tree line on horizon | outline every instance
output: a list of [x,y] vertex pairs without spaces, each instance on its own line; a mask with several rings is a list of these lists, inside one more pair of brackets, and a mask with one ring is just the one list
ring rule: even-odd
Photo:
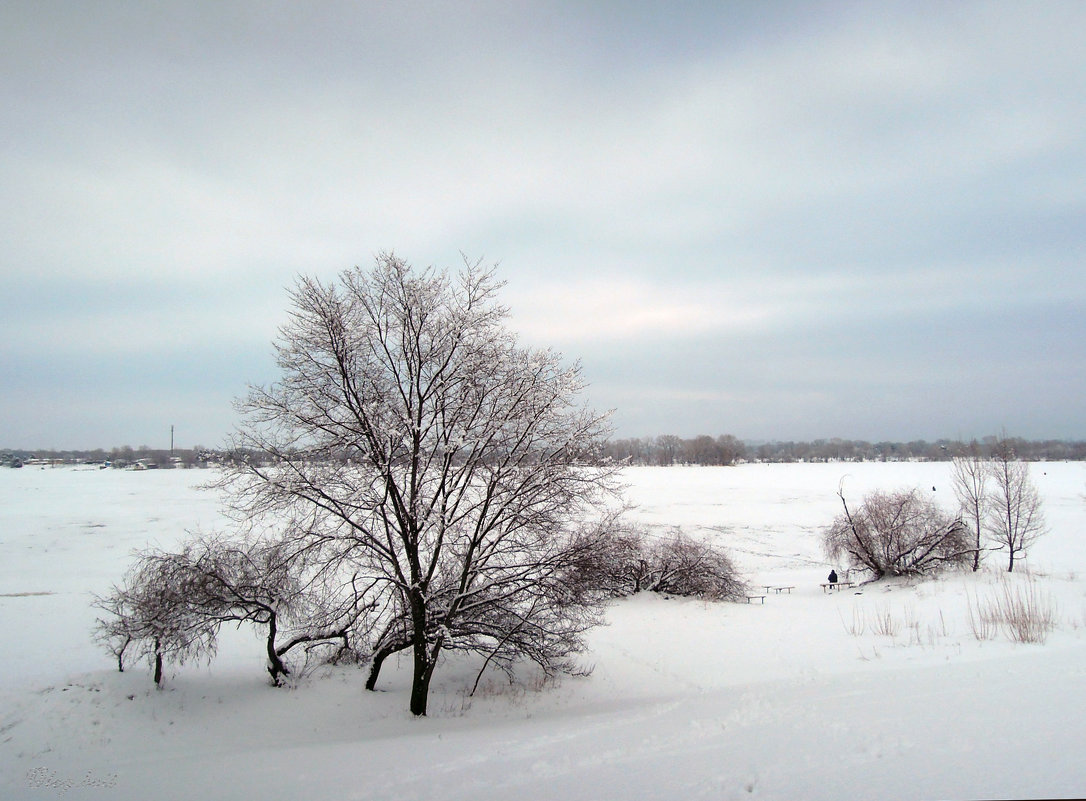
[[613,459],[640,466],[660,466],[683,465],[724,466],[744,462],[788,463],[797,462],[864,461],[897,461],[912,460],[945,461],[973,452],[990,452],[1000,443],[1007,445],[1024,461],[1086,461],[1086,441],[1052,440],[1030,440],[1014,437],[987,436],[980,440],[963,441],[942,439],[931,442],[920,440],[905,442],[849,440],[836,438],[807,441],[778,441],[758,442],[742,441],[732,435],[711,436],[701,435],[690,438],[665,435],[656,437],[613,439],[606,444],[606,455]]
[[[836,438],[807,441],[743,441],[732,435],[680,437],[673,434],[640,438],[612,438],[605,445],[605,455],[613,460],[639,466],[660,466],[683,465],[725,466],[747,461],[776,463],[847,461],[891,461],[912,460],[949,461],[977,448],[990,451],[1001,438],[994,435],[971,441],[941,439],[934,441],[917,440],[906,442],[853,440]],[[16,461],[24,464],[33,460],[57,465],[102,464],[123,468],[139,462],[149,463],[160,468],[204,468],[229,461],[237,455],[232,450],[201,447],[169,450],[143,446],[136,448],[129,446],[83,450],[46,450],[0,449],[0,466],[10,466]],[[1037,440],[1010,437],[1006,439],[1023,461],[1086,461],[1086,441],[1049,439]]]
[[93,465],[123,468],[139,463],[163,469],[207,467],[221,458],[221,452],[199,446],[192,448],[159,449],[144,445],[136,448],[130,446],[114,447],[110,449],[31,450],[23,449],[0,449],[0,466],[12,467],[37,464],[62,466],[69,465]]

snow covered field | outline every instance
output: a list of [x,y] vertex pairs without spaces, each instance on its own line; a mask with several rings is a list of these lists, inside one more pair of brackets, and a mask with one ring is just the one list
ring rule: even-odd
[[949,508],[953,502],[947,463],[744,465],[732,468],[633,468],[626,472],[638,519],[664,530],[673,527],[726,544],[752,586],[795,586],[791,593],[770,593],[763,604],[714,604],[645,595],[614,604],[584,659],[591,676],[512,686],[496,675],[467,698],[478,665],[460,661],[438,667],[428,718],[415,720],[407,712],[407,663],[387,667],[378,693],[366,693],[358,669],[326,669],[289,690],[268,687],[259,642],[246,631],[228,633],[215,663],[176,670],[158,692],[142,665],[120,675],[91,641],[91,592],[105,593],[121,576],[135,547],[176,544],[188,530],[221,526],[216,497],[194,487],[210,475],[197,471],[3,470],[0,478],[0,798],[196,798],[479,799],[982,798],[1083,797],[1086,791],[1086,463],[1033,464],[1050,530],[1011,580],[1055,609],[1060,623],[1043,644],[1015,644],[1004,634],[979,642],[968,613],[1001,590],[1000,555],[990,557],[989,570],[920,583],[888,582],[826,596],[819,586],[832,566],[821,556],[817,532],[838,512],[838,481],[856,504],[867,490],[920,486]]

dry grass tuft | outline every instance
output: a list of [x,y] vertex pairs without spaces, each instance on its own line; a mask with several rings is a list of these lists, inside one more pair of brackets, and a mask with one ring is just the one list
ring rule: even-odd
[[977,640],[992,640],[1001,629],[1013,642],[1026,643],[1044,643],[1049,632],[1056,628],[1058,621],[1057,605],[1048,594],[1040,590],[1035,579],[1031,576],[1025,583],[1014,584],[1004,577],[994,595],[982,601],[969,599],[969,618],[972,631]]

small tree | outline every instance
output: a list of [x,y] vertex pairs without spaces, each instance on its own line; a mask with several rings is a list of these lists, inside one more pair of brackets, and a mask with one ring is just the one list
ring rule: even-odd
[[336,645],[341,652],[350,650],[349,641],[368,608],[358,604],[367,595],[353,580],[340,587],[341,576],[307,568],[303,554],[292,553],[281,543],[207,536],[190,540],[179,552],[143,551],[138,557],[124,584],[96,603],[108,615],[98,620],[97,638],[116,658],[119,671],[124,669],[126,655],[134,648],[137,655],[146,656],[152,665],[156,686],[162,683],[164,661],[182,663],[196,657],[213,658],[219,629],[225,622],[248,623],[263,631],[270,678],[277,685],[292,672],[284,660],[294,648]]
[[140,554],[121,587],[115,587],[108,597],[96,599],[95,605],[107,613],[107,617],[97,620],[96,638],[116,657],[118,669],[123,671],[127,653],[147,659],[152,671],[155,685],[161,687],[164,680],[164,663],[171,662],[182,664],[193,659],[210,658],[215,654],[218,623],[194,611],[189,603],[187,590],[189,579],[183,560],[176,555],[150,549]]
[[968,530],[961,520],[946,514],[935,504],[913,489],[887,493],[877,491],[867,495],[859,509],[854,512],[849,508],[842,488],[838,493],[844,510],[823,533],[823,544],[826,555],[833,561],[847,563],[850,568],[866,571],[876,580],[888,576],[919,575],[966,563],[973,552]]
[[1017,555],[1025,552],[1046,530],[1040,495],[1030,477],[1028,464],[1018,459],[1011,441],[1004,438],[996,442],[989,469],[994,487],[987,515],[989,536],[996,545],[996,549],[1006,548],[1008,555],[1008,572],[1013,572]]
[[287,654],[297,647],[336,646],[340,652],[352,651],[350,638],[367,610],[365,588],[358,585],[357,577],[322,570],[323,565],[310,565],[305,552],[295,553],[288,547],[291,541],[232,540],[219,536],[204,536],[189,542],[176,558],[184,566],[186,602],[194,615],[220,625],[227,622],[250,623],[263,632],[268,672],[274,685],[293,673],[284,660]]
[[980,455],[978,444],[974,441],[968,454],[954,458],[952,480],[955,494],[963,512],[973,528],[974,549],[972,563],[972,571],[978,571],[980,564],[982,549],[982,538],[989,499],[987,482],[991,472],[991,464]]

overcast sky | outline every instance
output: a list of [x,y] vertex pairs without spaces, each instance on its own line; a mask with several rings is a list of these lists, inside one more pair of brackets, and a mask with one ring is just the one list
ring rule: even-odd
[[582,361],[593,407],[614,409],[617,436],[722,434],[754,439],[938,439],[1006,433],[1032,438],[1086,438],[1086,3],[456,2],[56,2],[4,0],[0,19],[0,448],[168,447],[171,424],[179,447],[221,444],[236,421],[231,399],[276,378],[271,346],[298,272],[327,278],[390,249],[417,266],[458,267],[462,253],[500,265],[512,327],[531,345],[550,346]]

